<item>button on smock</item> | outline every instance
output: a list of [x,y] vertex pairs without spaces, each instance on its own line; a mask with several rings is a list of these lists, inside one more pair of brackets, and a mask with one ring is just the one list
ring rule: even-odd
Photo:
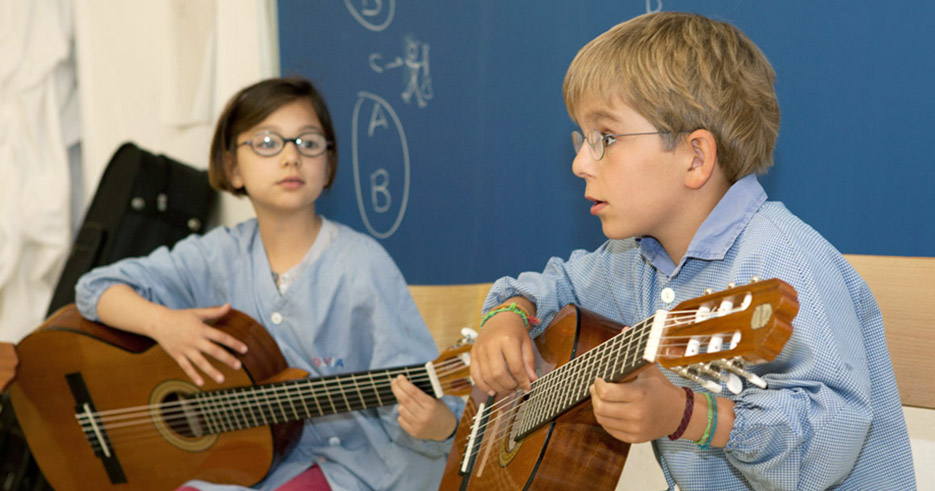
[[666,287],[661,292],[661,299],[664,303],[668,304],[673,302],[675,298],[675,293],[672,288]]
[[278,312],[274,312],[271,316],[271,320],[274,324],[278,325],[282,323],[283,319],[282,315]]

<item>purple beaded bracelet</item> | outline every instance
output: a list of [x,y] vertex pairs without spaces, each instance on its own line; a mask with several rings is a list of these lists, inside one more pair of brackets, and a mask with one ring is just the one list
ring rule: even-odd
[[687,387],[682,387],[686,394],[686,405],[684,411],[683,417],[679,426],[675,432],[668,436],[669,439],[673,441],[679,439],[686,429],[691,418],[693,410],[693,391]]

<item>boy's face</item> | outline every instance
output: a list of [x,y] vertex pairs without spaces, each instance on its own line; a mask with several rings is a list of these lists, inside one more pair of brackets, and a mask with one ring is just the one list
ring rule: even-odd
[[[638,236],[652,236],[663,243],[670,234],[677,233],[674,216],[680,215],[679,204],[683,192],[684,166],[686,155],[685,144],[681,143],[672,151],[665,151],[661,134],[619,136],[614,143],[605,146],[602,160],[595,160],[588,142],[582,145],[573,162],[573,172],[586,182],[585,197],[592,203],[590,211],[601,220],[603,232],[609,239],[621,239]],[[648,133],[657,131],[650,122],[618,98],[608,100],[593,96],[583,98],[573,115],[585,135],[595,129],[605,135],[636,133]]]

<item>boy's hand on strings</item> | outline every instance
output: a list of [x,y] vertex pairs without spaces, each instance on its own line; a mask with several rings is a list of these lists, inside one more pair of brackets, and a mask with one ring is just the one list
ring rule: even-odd
[[246,353],[247,345],[228,334],[205,323],[220,318],[230,310],[229,303],[215,307],[177,310],[165,309],[153,321],[153,327],[147,331],[180,366],[196,385],[203,386],[203,380],[199,371],[219,383],[223,382],[224,376],[209,360],[205,354],[237,370],[241,367],[240,361],[223,347],[227,347],[239,353]]
[[526,391],[531,390],[531,382],[537,379],[535,365],[533,342],[521,317],[511,312],[503,312],[490,317],[481,329],[471,351],[471,362],[470,371],[475,384],[490,395],[510,393],[519,387]]
[[642,443],[672,434],[679,426],[685,407],[685,396],[684,391],[670,382],[654,363],[643,369],[634,377],[619,383],[611,383],[598,378],[590,388],[594,413],[597,421],[608,433],[619,440],[630,443]]
[[458,422],[451,410],[443,401],[428,395],[406,379],[403,375],[399,375],[391,383],[391,389],[398,402],[399,415],[398,420],[402,428],[415,438],[439,441],[445,441],[454,431]]

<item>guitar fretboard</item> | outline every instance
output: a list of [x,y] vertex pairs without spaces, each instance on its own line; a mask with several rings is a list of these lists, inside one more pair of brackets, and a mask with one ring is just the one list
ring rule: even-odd
[[405,375],[414,385],[430,395],[434,393],[425,365],[413,365],[390,369],[358,372],[313,379],[305,379],[248,387],[199,393],[183,402],[188,425],[194,435],[211,434],[286,422],[395,404],[397,401],[390,388],[391,381],[399,374]]
[[656,316],[648,318],[552,371],[534,382],[524,404],[523,415],[518,426],[517,440],[526,436],[589,397],[589,388],[597,376],[612,383],[621,380],[647,362],[643,357],[649,340],[652,326]]

